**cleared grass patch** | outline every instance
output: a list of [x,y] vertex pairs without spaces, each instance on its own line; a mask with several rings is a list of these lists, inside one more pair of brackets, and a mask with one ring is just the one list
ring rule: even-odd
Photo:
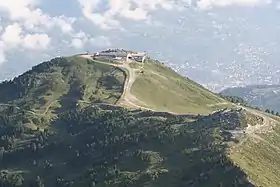
[[[215,104],[221,102],[225,102],[225,101],[200,85],[187,78],[181,76],[177,73],[169,68],[159,63],[152,62],[148,62],[144,64],[143,73],[138,74],[137,78],[132,87],[132,94],[136,96],[140,100],[144,102],[153,109],[161,111],[166,111],[180,113],[185,113],[189,112],[194,113],[200,113],[205,114],[213,111],[217,109],[234,106],[230,104],[223,106],[215,106]],[[212,104],[214,106],[206,106]]]

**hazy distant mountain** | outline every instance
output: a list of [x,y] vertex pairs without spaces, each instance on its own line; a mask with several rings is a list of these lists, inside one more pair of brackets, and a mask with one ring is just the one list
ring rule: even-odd
[[272,110],[280,112],[280,85],[250,85],[252,86],[238,87],[228,88],[222,91],[221,94],[222,94],[230,96],[237,96],[242,98],[248,103],[254,106],[261,107],[259,108],[266,109],[272,109]]

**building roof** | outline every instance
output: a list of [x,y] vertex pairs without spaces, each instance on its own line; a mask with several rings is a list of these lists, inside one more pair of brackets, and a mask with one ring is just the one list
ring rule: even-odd
[[102,56],[113,56],[126,57],[127,55],[127,53],[121,52],[100,52],[99,55]]

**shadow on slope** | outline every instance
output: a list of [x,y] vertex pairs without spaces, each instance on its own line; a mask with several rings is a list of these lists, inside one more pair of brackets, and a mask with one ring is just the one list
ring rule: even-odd
[[[60,115],[57,121],[53,122],[53,132],[49,131],[44,132],[32,131],[15,133],[15,129],[6,134],[15,137],[19,143],[7,148],[5,142],[0,142],[5,148],[2,159],[1,169],[7,169],[0,179],[6,186],[11,185],[15,178],[25,178],[21,186],[28,186],[34,183],[44,183],[46,187],[51,186],[67,186],[80,187],[84,186],[113,187],[133,186],[138,187],[149,186],[158,187],[162,186],[177,187],[194,186],[192,187],[253,186],[247,180],[247,176],[226,157],[226,142],[229,135],[225,135],[222,123],[207,123],[204,119],[190,119],[180,116],[159,117],[155,116],[140,117],[141,110],[131,111],[117,108],[113,110],[102,110],[97,107],[80,110],[73,110]],[[5,127],[1,130],[4,134]],[[22,137],[30,137],[25,139]]]
[[56,58],[46,62],[44,62],[33,67],[28,71],[10,81],[5,81],[0,84],[0,104],[13,104],[25,110],[32,110],[37,114],[42,114],[47,115],[56,109],[62,109],[57,112],[65,111],[70,108],[75,107],[78,100],[81,100],[88,103],[96,101],[96,100],[113,104],[116,103],[121,96],[125,78],[124,72],[122,70],[106,65],[92,62],[83,58],[74,56],[70,57],[64,57]]
[[115,104],[121,96],[124,83],[125,77],[124,73],[119,69],[111,66],[98,63],[78,57],[69,57],[70,65],[64,69],[63,73],[68,76],[68,82],[69,88],[67,92],[59,99],[61,106],[58,112],[65,111],[76,107],[81,104],[87,104],[99,102],[106,103]]

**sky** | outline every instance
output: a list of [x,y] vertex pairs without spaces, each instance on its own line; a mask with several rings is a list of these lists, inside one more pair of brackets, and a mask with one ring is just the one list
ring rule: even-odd
[[280,79],[280,64],[279,60],[280,40],[280,1],[272,0],[10,0],[6,1],[0,0],[0,80],[10,79],[24,72],[37,64],[51,59],[57,56],[66,56],[88,51],[93,52],[110,48],[121,48],[147,52],[152,57],[162,61],[183,75],[187,76],[196,81],[215,91],[231,86],[254,84],[278,84]]

